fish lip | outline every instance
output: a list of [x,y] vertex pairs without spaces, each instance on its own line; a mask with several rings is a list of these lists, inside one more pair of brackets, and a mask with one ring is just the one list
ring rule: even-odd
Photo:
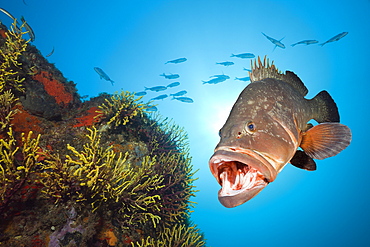
[[219,182],[218,173],[218,167],[223,164],[214,161],[220,160],[225,161],[235,161],[247,164],[258,170],[265,178],[269,182],[274,181],[277,175],[277,172],[273,165],[268,161],[267,155],[255,150],[249,149],[229,147],[220,147],[215,150],[215,152],[212,156],[209,161],[209,165],[212,173]]
[[[266,157],[266,155],[255,150],[229,147],[218,147],[212,156],[209,161],[210,170],[219,183],[222,187],[218,193],[218,198],[221,204],[227,208],[231,208],[242,204],[249,200],[259,193],[268,183],[273,181],[276,178],[277,172],[269,161],[269,157]],[[251,182],[237,183],[242,188],[235,189],[236,183],[229,181],[228,177],[225,178],[224,168],[230,170],[232,166],[235,167],[235,162],[237,162],[245,167],[246,166],[250,169],[247,173],[252,174],[252,177],[257,177]],[[234,174],[241,174],[237,171],[231,171],[231,177],[236,180],[237,175]],[[224,176],[221,180],[221,174]],[[227,176],[230,173],[226,172]],[[227,179],[229,182],[225,182]]]

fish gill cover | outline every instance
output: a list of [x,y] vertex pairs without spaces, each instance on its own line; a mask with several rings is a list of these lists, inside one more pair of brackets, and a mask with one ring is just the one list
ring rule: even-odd
[[189,214],[194,204],[191,199],[195,192],[192,184],[195,179],[190,160],[187,142],[187,136],[184,130],[165,118],[148,114],[152,106],[143,102],[134,93],[123,92],[113,95],[103,94],[82,103],[74,83],[65,79],[60,71],[47,61],[34,46],[30,45],[23,37],[24,32],[14,24],[7,30],[6,26],[0,25],[0,202],[0,245],[9,246],[183,246],[205,246],[205,240],[203,235],[190,220]]

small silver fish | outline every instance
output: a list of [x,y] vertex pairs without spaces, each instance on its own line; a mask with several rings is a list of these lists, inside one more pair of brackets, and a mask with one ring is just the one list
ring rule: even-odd
[[169,95],[175,97],[177,96],[181,96],[187,94],[187,91],[183,90],[176,93],[172,94]]
[[182,102],[189,103],[193,103],[194,102],[191,98],[187,97],[176,97],[172,98]]
[[300,44],[305,44],[307,45],[319,43],[318,42],[317,40],[304,40],[299,42],[298,42],[291,45],[293,47]]
[[145,111],[152,112],[154,112],[158,110],[156,106],[151,106],[147,108],[146,107]]
[[152,100],[162,100],[168,97],[168,95],[166,94],[162,94],[164,95],[160,95],[151,99]]
[[35,39],[35,34],[33,30],[30,26],[25,20],[23,16],[21,16],[22,26],[23,24],[26,30],[27,30],[31,41],[33,42]]
[[343,32],[331,38],[325,42],[321,44],[320,45],[322,46],[328,43],[340,40],[341,39],[347,35],[349,33],[347,32]]
[[273,50],[275,50],[276,47],[281,47],[279,48],[285,49],[285,45],[280,41],[285,38],[283,38],[279,40],[277,40],[273,38],[268,36],[262,32],[262,33],[268,40],[274,44],[275,44],[275,46]]
[[178,58],[178,59],[167,61],[165,64],[171,63],[176,64],[181,63],[187,61],[187,59],[185,58]]
[[252,72],[252,70],[251,69],[243,68],[243,70],[250,72]]
[[230,77],[226,75],[222,74],[223,75],[214,75],[209,77],[211,78],[215,78],[226,79],[224,80],[229,79],[230,79]]
[[231,57],[236,57],[241,58],[245,59],[243,58],[254,58],[255,56],[254,54],[250,53],[244,53],[240,54],[235,54],[237,55],[233,54],[232,53]]
[[249,81],[250,79],[250,77],[245,77],[241,78],[235,77],[235,80],[245,81]]
[[9,17],[14,21],[16,22],[16,18],[7,11],[5,9],[1,8],[0,7],[0,11],[7,15]]
[[7,11],[5,9],[1,8],[0,9],[1,13],[2,12],[12,19],[14,23],[14,28],[19,32],[21,32],[21,28],[19,26],[18,28],[18,23],[16,18]]
[[135,93],[136,96],[143,96],[147,94],[147,92],[143,91]]
[[100,79],[104,79],[111,82],[112,86],[114,83],[114,81],[110,79],[108,75],[100,68],[98,67],[94,67],[94,70],[99,74],[100,78]]
[[225,66],[229,66],[234,65],[234,62],[228,61],[223,62],[215,63],[217,64]]
[[167,88],[170,88],[175,87],[180,85],[180,82],[173,82],[174,83],[170,83],[168,86],[167,84]]
[[50,57],[54,52],[54,46],[52,50],[48,55],[47,53],[46,57]]
[[178,74],[170,74],[166,75],[165,73],[164,73],[159,76],[163,76],[167,79],[176,79],[180,77]]
[[226,78],[220,77],[222,78],[217,77],[212,79],[211,79],[207,81],[202,81],[204,85],[205,84],[217,84],[226,80]]
[[145,90],[148,90],[157,92],[166,90],[168,88],[165,86],[153,86],[155,87],[151,87],[149,88],[145,87]]

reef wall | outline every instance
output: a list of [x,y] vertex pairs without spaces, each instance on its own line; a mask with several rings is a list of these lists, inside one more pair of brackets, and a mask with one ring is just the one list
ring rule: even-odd
[[134,93],[126,92],[109,95],[104,93],[87,101],[82,101],[73,82],[66,80],[58,69],[44,58],[36,48],[23,38],[23,28],[14,24],[8,29],[0,24],[0,246],[205,246],[204,236],[188,218],[194,203],[190,200],[195,192],[193,184],[194,179],[187,144],[187,136],[183,129],[164,119],[147,111],[152,106],[142,102]]

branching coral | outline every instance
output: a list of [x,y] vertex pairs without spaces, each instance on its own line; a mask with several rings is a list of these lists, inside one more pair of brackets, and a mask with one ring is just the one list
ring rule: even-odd
[[196,179],[192,178],[196,171],[192,173],[192,167],[190,164],[190,158],[182,154],[176,153],[167,153],[159,156],[155,169],[157,173],[162,175],[164,179],[163,183],[167,186],[165,186],[156,192],[161,195],[161,203],[163,207],[160,215],[163,220],[163,224],[166,226],[181,222],[185,222],[189,214],[194,203],[190,201],[190,197],[194,196],[195,191],[192,184]]
[[19,77],[17,69],[20,69],[22,64],[19,61],[20,56],[26,49],[28,41],[24,40],[22,37],[26,32],[21,32],[23,25],[20,29],[16,27],[16,22],[14,22],[11,27],[11,30],[5,33],[7,38],[5,44],[0,50],[0,93],[5,90],[12,88],[23,92],[24,90],[22,83],[25,79]]
[[18,97],[17,99],[11,91],[12,90],[8,90],[6,91],[0,92],[0,133],[1,133],[7,130],[13,117],[17,112],[17,109],[13,109],[18,102]]
[[14,110],[15,105],[17,104],[18,98],[15,97],[11,89],[16,89],[16,90],[24,92],[24,89],[21,83],[26,79],[24,78],[20,78],[18,74],[18,70],[20,70],[22,65],[19,61],[20,56],[26,49],[28,42],[21,37],[26,33],[21,31],[22,27],[20,28],[16,27],[16,22],[14,22],[11,27],[11,31],[5,32],[6,40],[4,44],[0,50],[0,92],[0,133],[8,130],[9,125],[10,127],[10,122],[17,110]]
[[0,139],[0,212],[9,202],[21,187],[25,184],[31,173],[33,173],[38,162],[39,155],[38,152],[40,148],[39,145],[40,135],[38,135],[36,139],[32,138],[32,132],[29,132],[27,136],[22,133],[22,141],[23,145],[22,147],[18,147],[11,128],[10,127],[7,133],[7,138]]
[[44,193],[55,198],[70,199],[71,197],[80,202],[90,205],[95,210],[100,206],[102,202],[110,202],[107,204],[119,204],[120,211],[122,215],[121,219],[125,221],[127,225],[133,225],[141,223],[149,219],[155,225],[161,217],[155,215],[161,208],[159,202],[160,196],[152,192],[157,190],[162,187],[163,177],[155,173],[152,167],[156,161],[146,157],[143,161],[140,167],[127,162],[127,155],[120,153],[116,154],[110,147],[104,148],[100,146],[100,136],[94,126],[86,136],[89,141],[83,146],[83,150],[79,151],[68,144],[68,148],[72,154],[66,156],[64,162],[58,157],[49,156],[45,161],[44,170],[50,170],[43,175],[42,183],[45,184]]
[[170,228],[165,228],[163,232],[160,233],[159,237],[155,238],[149,236],[145,239],[143,239],[139,242],[131,243],[132,247],[160,247],[164,246],[179,247],[197,247],[204,246],[205,242],[203,236],[195,226],[189,226],[182,224],[177,224]]
[[115,94],[108,99],[105,99],[106,102],[99,106],[100,110],[98,112],[101,114],[96,117],[100,117],[104,116],[105,119],[109,119],[107,123],[108,125],[113,124],[114,126],[125,125],[135,116],[144,112],[144,110],[150,107],[146,104],[137,102],[143,97],[135,98],[135,93],[130,93],[126,91],[123,91],[119,94]]
[[66,155],[64,159],[49,154],[42,169],[48,171],[43,174],[44,193],[52,197],[65,200],[73,198],[77,201],[91,206],[94,211],[101,207],[103,202],[110,207],[118,208],[118,212],[116,220],[120,222],[122,228],[127,229],[134,227],[140,228],[148,224],[155,229],[159,223],[161,228],[180,222],[186,222],[192,203],[189,199],[194,193],[192,183],[195,179],[191,178],[194,174],[191,170],[190,159],[182,153],[170,151],[157,156],[144,156],[140,164],[129,162],[131,153],[114,152],[111,147],[102,147],[101,136],[94,126],[86,136],[88,141],[80,151],[69,145],[67,147],[71,154]]
[[97,201],[106,200],[106,194],[110,189],[109,179],[107,178],[110,174],[110,170],[116,154],[109,148],[104,148],[100,147],[100,137],[95,128],[89,130],[89,134],[86,135],[89,141],[84,145],[82,151],[78,151],[68,143],[67,148],[71,153],[71,155],[67,155],[62,159],[57,155],[46,154],[46,158],[42,167],[45,170],[51,170],[45,173],[41,182],[45,185],[43,192],[52,197],[65,200],[71,198],[71,197],[78,201],[88,201],[94,205]]
[[178,152],[184,154],[188,153],[187,144],[187,135],[184,129],[172,123],[172,120],[165,119],[161,120],[159,115],[153,115],[154,118],[150,127],[150,131],[147,136],[148,136],[149,150],[152,155],[156,155],[168,152],[169,151],[174,152]]

